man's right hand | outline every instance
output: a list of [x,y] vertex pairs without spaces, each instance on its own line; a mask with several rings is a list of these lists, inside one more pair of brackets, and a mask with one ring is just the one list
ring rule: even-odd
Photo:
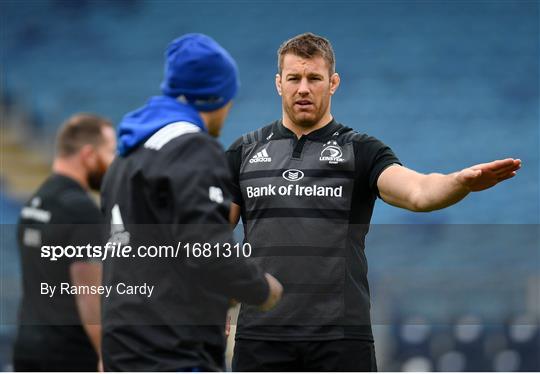
[[282,296],[283,291],[283,287],[279,281],[270,274],[266,273],[265,276],[268,283],[270,292],[268,297],[264,303],[259,306],[259,309],[263,311],[267,311],[273,308],[280,300]]

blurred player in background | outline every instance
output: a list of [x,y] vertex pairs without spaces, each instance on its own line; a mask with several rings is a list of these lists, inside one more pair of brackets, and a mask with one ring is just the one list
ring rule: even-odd
[[[167,49],[165,75],[162,85],[163,96],[152,97],[143,107],[125,115],[119,126],[119,155],[107,174],[102,191],[103,208],[111,225],[111,242],[117,241],[135,248],[145,245],[176,245],[180,242],[195,245],[206,243],[219,244],[232,243],[232,233],[229,223],[231,197],[228,188],[230,176],[223,149],[215,139],[219,134],[238,88],[238,74],[236,64],[228,52],[210,37],[200,34],[188,34],[173,41]],[[205,371],[224,370],[224,326],[230,298],[255,305],[264,310],[271,308],[281,297],[281,285],[273,277],[234,255],[228,258],[219,257],[214,249],[208,259],[188,258],[184,252],[172,257],[140,258],[109,258],[104,263],[104,284],[113,286],[121,282],[131,285],[149,284],[156,288],[153,295],[114,295],[103,300],[103,358],[105,370],[150,371]]]
[[[101,264],[90,259],[80,258],[60,258],[54,261],[41,257],[41,245],[65,246],[70,245],[102,245],[106,238],[103,224],[104,220],[99,208],[89,195],[89,190],[99,190],[102,178],[115,155],[116,145],[115,134],[110,121],[91,114],[77,114],[66,121],[58,132],[56,155],[52,166],[53,173],[41,186],[22,209],[18,227],[18,241],[22,263],[23,285],[23,295],[19,313],[19,326],[14,352],[14,370],[19,371],[97,371],[100,352],[101,336],[99,295],[85,294],[72,295],[60,292],[61,282],[76,286],[99,286],[101,282]],[[43,286],[56,287],[54,292],[48,287],[44,293]]]
[[520,160],[506,159],[473,166],[451,174],[421,174],[402,166],[390,148],[375,138],[359,133],[337,122],[331,114],[331,97],[339,87],[340,77],[335,71],[334,53],[329,40],[306,32],[285,42],[278,51],[278,73],[275,78],[276,89],[282,98],[282,119],[243,136],[226,151],[234,178],[232,220],[236,224],[241,214],[247,241],[253,245],[254,256],[260,260],[264,270],[276,275],[284,285],[285,293],[282,302],[273,310],[264,314],[243,305],[239,316],[232,370],[244,371],[377,371],[370,318],[370,304],[364,243],[376,198],[398,207],[419,212],[445,208],[456,203],[473,191],[481,191],[515,175],[521,164]]

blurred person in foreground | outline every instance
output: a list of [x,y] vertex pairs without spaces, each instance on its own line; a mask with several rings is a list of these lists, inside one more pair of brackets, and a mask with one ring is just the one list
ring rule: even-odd
[[77,114],[67,120],[60,129],[57,137],[56,154],[52,168],[53,173],[32,196],[22,209],[18,226],[18,241],[22,263],[23,295],[19,313],[19,323],[14,352],[14,370],[19,371],[97,371],[101,348],[100,297],[96,292],[68,293],[59,291],[62,285],[89,287],[101,286],[101,264],[88,257],[60,258],[54,261],[41,257],[41,247],[49,245],[61,246],[76,245],[102,245],[107,238],[104,229],[104,219],[98,207],[89,194],[90,190],[99,190],[102,179],[115,154],[116,144],[115,133],[111,123],[107,120],[91,114]]
[[161,87],[164,95],[153,97],[143,107],[125,115],[119,126],[119,155],[106,175],[102,192],[102,206],[111,224],[111,243],[121,243],[122,247],[165,246],[177,247],[180,243],[195,247],[211,243],[212,249],[205,255],[182,247],[179,253],[163,253],[151,259],[138,254],[128,258],[114,257],[104,261],[104,284],[113,286],[121,284],[147,287],[148,292],[128,295],[112,294],[103,301],[103,359],[105,371],[223,371],[225,346],[224,325],[230,299],[252,304],[263,310],[273,307],[281,296],[281,284],[236,253],[223,257],[226,245],[233,243],[229,217],[231,198],[229,190],[230,176],[223,149],[215,138],[219,135],[239,85],[237,67],[229,53],[210,37],[200,34],[187,34],[171,42],[166,51],[165,77]]
[[453,205],[472,192],[484,190],[514,176],[522,163],[511,158],[472,166],[451,174],[421,174],[402,166],[390,148],[375,138],[358,132],[337,122],[331,113],[331,99],[341,83],[335,68],[334,52],[328,39],[306,32],[283,43],[278,52],[278,72],[275,77],[275,85],[282,100],[282,118],[239,139],[226,151],[234,178],[232,218],[234,224],[242,217],[246,240],[252,244],[254,257],[260,261],[264,271],[272,272],[282,283],[286,293],[276,309],[264,314],[243,305],[238,319],[233,364],[234,371],[377,371],[370,318],[370,301],[364,243],[376,198],[395,206],[417,212],[433,211]]

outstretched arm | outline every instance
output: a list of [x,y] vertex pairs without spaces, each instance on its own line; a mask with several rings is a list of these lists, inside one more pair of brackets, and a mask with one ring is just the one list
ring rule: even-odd
[[442,209],[458,202],[471,192],[481,191],[492,187],[500,182],[513,177],[521,166],[521,160],[509,158],[486,163],[475,165],[447,175],[434,173],[425,175],[398,165],[393,165],[384,170],[378,178],[377,185],[380,195],[384,201],[392,205],[413,211],[424,212]]

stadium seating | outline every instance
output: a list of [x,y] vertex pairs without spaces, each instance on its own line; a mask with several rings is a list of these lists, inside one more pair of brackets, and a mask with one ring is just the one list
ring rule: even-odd
[[540,346],[540,341],[538,335],[538,320],[531,317],[517,316],[510,316],[508,322],[504,324],[487,323],[481,319],[470,315],[461,317],[449,324],[442,324],[417,317],[407,321],[395,320],[392,325],[392,340],[396,343],[386,359],[390,363],[388,369],[398,371],[449,371],[453,372],[468,371],[537,371],[540,366],[540,358],[538,354]]
[[[322,2],[221,2],[87,1],[47,0],[39,1],[0,1],[2,32],[1,56],[3,108],[13,104],[25,109],[32,124],[28,138],[51,144],[58,124],[73,112],[87,111],[102,114],[117,122],[123,114],[140,106],[150,95],[158,94],[163,67],[163,50],[170,40],[186,32],[204,32],[218,39],[238,60],[242,85],[221,140],[226,147],[242,133],[278,118],[282,109],[274,88],[277,49],[282,41],[306,30],[322,34],[333,42],[342,83],[331,105],[338,121],[380,138],[392,147],[405,165],[422,172],[450,172],[472,164],[507,156],[522,158],[524,165],[517,180],[466,200],[444,211],[424,214],[409,213],[378,202],[367,242],[375,324],[389,325],[388,348],[381,352],[380,370],[454,371],[469,370],[539,371],[540,332],[538,328],[538,310],[527,305],[528,289],[538,283],[538,234],[535,229],[540,219],[538,98],[539,94],[538,1],[490,2]],[[1,236],[2,318],[15,319],[19,271],[13,232]],[[0,369],[7,368],[14,325],[3,322],[0,326]],[[20,202],[4,194],[0,194],[2,224],[15,223]],[[11,179],[2,169],[2,181]]]

